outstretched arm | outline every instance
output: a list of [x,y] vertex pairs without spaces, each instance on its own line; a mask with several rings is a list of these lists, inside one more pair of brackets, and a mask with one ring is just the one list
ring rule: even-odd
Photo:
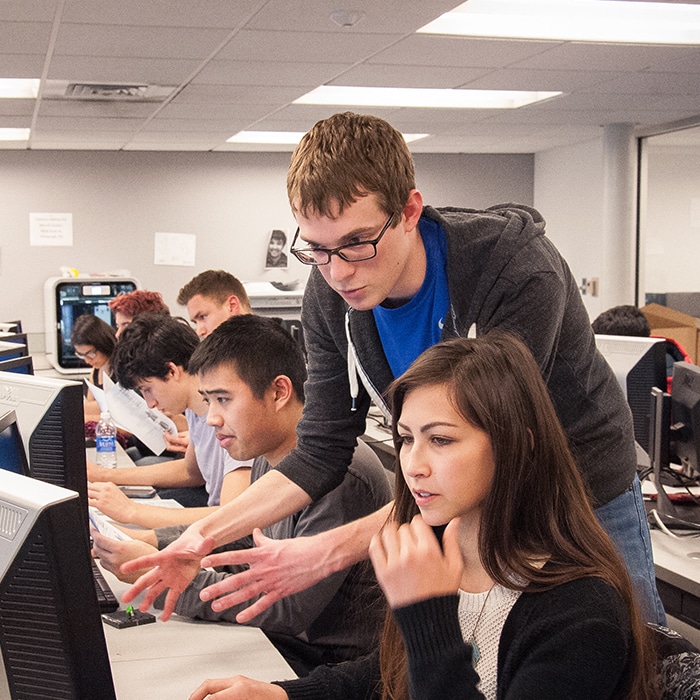
[[241,494],[209,516],[193,524],[180,538],[158,553],[128,562],[121,568],[124,573],[155,567],[139,578],[123,597],[124,602],[130,602],[140,593],[148,589],[141,607],[145,611],[160,593],[168,589],[162,619],[167,620],[173,611],[177,599],[199,570],[201,559],[215,547],[233,541],[251,533],[255,527],[269,525],[299,510],[310,502],[309,496],[299,487],[276,470],[272,470],[259,479]]
[[249,569],[231,576],[202,590],[200,598],[205,601],[212,600],[212,610],[220,612],[260,595],[257,601],[236,616],[236,621],[245,624],[286,596],[306,589],[330,575],[366,558],[371,537],[380,530],[389,515],[392,503],[374,513],[339,527],[312,536],[283,540],[275,540],[265,537],[258,528],[253,532],[256,548],[230,551],[208,556],[202,560],[202,567],[249,564]]

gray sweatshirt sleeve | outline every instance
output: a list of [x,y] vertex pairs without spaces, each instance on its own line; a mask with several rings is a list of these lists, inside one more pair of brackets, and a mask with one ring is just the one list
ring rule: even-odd
[[357,438],[364,433],[366,415],[370,402],[366,390],[361,386],[356,408],[353,412],[347,365],[347,341],[345,335],[345,305],[340,296],[330,289],[317,270],[313,270],[305,290],[302,317],[308,364],[308,378],[304,386],[306,396],[303,415],[297,427],[298,445],[277,467],[284,475],[303,489],[315,501],[340,484],[351,461]]

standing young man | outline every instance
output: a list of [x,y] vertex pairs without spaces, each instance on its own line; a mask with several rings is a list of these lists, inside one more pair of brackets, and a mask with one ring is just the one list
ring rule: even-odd
[[[302,317],[309,367],[304,415],[299,425],[297,448],[270,474],[268,487],[276,489],[277,500],[264,502],[261,491],[248,490],[235,505],[192,527],[170,551],[161,552],[159,575],[172,584],[171,601],[180,587],[177,561],[205,553],[207,548],[267,523],[331,490],[343,478],[355,439],[364,432],[365,417],[372,399],[382,405],[381,394],[393,377],[398,376],[422,350],[444,338],[486,333],[496,328],[516,334],[530,348],[544,376],[600,520],[623,552],[648,620],[663,622],[664,612],[656,591],[650,540],[636,472],[636,458],[630,410],[609,366],[597,351],[588,316],[568,266],[544,233],[544,221],[537,211],[521,205],[504,205],[485,210],[425,207],[416,186],[412,159],[402,135],[383,119],[344,112],[316,124],[295,149],[288,175],[288,196],[299,227],[290,249],[302,262],[315,266],[305,290]],[[365,555],[370,537],[382,521],[380,516],[318,536],[303,553],[298,547],[275,567],[271,562],[280,551],[254,551],[248,554],[251,570],[230,583],[268,592],[269,602],[315,580],[308,566],[323,552],[323,558],[314,570],[320,577]],[[130,592],[130,596],[153,582],[144,577]]]
[[187,307],[189,316],[199,337],[204,338],[216,328],[222,322],[233,316],[251,313],[250,301],[243,285],[235,276],[223,270],[207,270],[197,275],[180,289],[177,299],[177,303]]

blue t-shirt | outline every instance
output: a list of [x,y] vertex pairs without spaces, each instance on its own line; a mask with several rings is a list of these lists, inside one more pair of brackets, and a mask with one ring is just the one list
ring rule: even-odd
[[449,295],[446,270],[447,254],[446,240],[444,230],[435,222],[422,217],[419,223],[419,227],[426,253],[426,274],[421,288],[408,302],[396,308],[375,307],[373,311],[375,320],[386,357],[395,377],[399,377],[423,351],[440,341],[446,314],[449,310]]

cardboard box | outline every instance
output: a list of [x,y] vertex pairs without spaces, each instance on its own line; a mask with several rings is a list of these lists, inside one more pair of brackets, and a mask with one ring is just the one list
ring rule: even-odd
[[658,304],[653,303],[640,308],[651,325],[651,334],[674,339],[682,345],[690,356],[695,364],[700,364],[700,319]]

